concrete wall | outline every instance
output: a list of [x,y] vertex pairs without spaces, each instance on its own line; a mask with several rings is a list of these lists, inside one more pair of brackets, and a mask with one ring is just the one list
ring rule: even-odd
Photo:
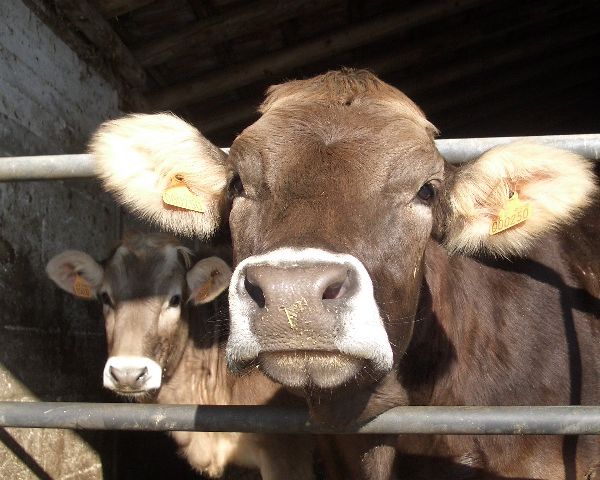
[[[59,289],[46,278],[44,267],[52,256],[68,248],[86,251],[97,259],[105,258],[125,227],[149,230],[146,225],[122,214],[108,195],[93,180],[41,182],[0,183],[0,401],[119,401],[102,388],[102,372],[106,356],[104,328],[99,304],[75,299]],[[91,132],[104,120],[120,116],[118,95],[114,88],[76,55],[27,5],[40,6],[35,0],[0,0],[0,157],[83,152]],[[45,429],[0,429],[0,479],[114,479],[125,480],[177,478],[181,480],[200,478],[177,453],[173,441],[161,432],[79,432]],[[243,478],[235,470],[230,478]]]
[[[72,299],[62,293],[45,277],[44,267],[51,256],[68,247],[82,249],[101,259],[118,236],[118,211],[111,199],[92,181],[0,183],[0,399],[24,401],[43,400],[71,401],[113,399],[102,391],[100,378],[105,354],[103,328],[94,305]],[[0,1],[0,156],[82,152],[90,133],[103,120],[119,115],[117,94],[114,89],[85,64],[19,0]],[[84,479],[111,476],[114,434],[84,433],[56,430],[28,430],[0,429],[0,478],[31,478]]]

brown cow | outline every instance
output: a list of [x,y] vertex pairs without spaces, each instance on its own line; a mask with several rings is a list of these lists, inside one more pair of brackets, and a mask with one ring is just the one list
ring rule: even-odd
[[[212,301],[228,287],[231,271],[227,264],[218,257],[203,258],[190,269],[191,252],[166,234],[133,234],[126,237],[103,267],[86,254],[78,251],[66,251],[51,259],[47,267],[48,276],[61,288],[74,295],[100,299],[103,304],[109,355],[104,371],[104,386],[121,395],[141,401],[165,404],[252,405],[272,404],[281,401],[282,389],[255,370],[248,375],[237,377],[227,372],[222,344],[227,335],[227,322],[210,316],[205,304]],[[211,477],[220,477],[228,464],[259,469],[263,479],[313,479],[311,441],[305,437],[285,436],[280,438],[254,434],[207,432],[173,432],[173,436],[184,456],[194,468]]]
[[[236,267],[229,288],[231,330],[227,346],[228,366],[237,371],[256,361],[265,373],[288,388],[304,393],[314,416],[329,422],[362,421],[394,405],[506,405],[597,404],[600,400],[599,284],[600,260],[597,186],[591,163],[574,154],[534,144],[518,143],[493,149],[472,163],[456,168],[444,161],[434,144],[435,129],[408,97],[365,71],[342,71],[272,87],[261,109],[262,117],[238,136],[226,156],[189,125],[171,115],[131,116],[104,124],[91,144],[105,187],[136,212],[175,231],[203,236],[211,234],[226,217],[232,234]],[[599,441],[592,437],[403,436],[382,438],[337,438],[337,454],[348,469],[344,476],[375,478],[450,479],[515,477],[557,479],[581,478],[600,455]],[[164,206],[161,195],[176,177],[204,204],[201,213]]]

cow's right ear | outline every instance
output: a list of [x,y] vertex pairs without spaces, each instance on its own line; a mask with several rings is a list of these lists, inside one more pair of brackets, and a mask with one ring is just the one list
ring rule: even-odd
[[80,298],[89,299],[95,298],[96,294],[102,283],[104,272],[103,268],[89,255],[81,251],[67,250],[53,257],[48,263],[46,267],[46,272],[50,279],[65,291]]
[[470,254],[485,252],[494,256],[508,257],[526,254],[535,240],[550,232],[573,223],[594,200],[598,194],[597,180],[592,162],[574,153],[542,145],[521,141],[492,148],[476,160],[451,172],[446,207],[449,213],[446,220],[445,243],[449,251]]
[[190,292],[190,297],[189,301],[196,305],[210,302],[219,296],[222,292],[228,288],[232,274],[232,270],[225,261],[218,257],[214,256],[203,259],[197,262],[187,274],[186,279]]
[[189,236],[209,236],[218,228],[226,205],[226,189],[232,174],[227,162],[227,155],[201,135],[199,131],[175,115],[174,114],[130,115],[120,119],[104,123],[95,134],[90,144],[90,152],[95,158],[97,175],[101,178],[106,189],[116,195],[117,199],[135,213],[159,225],[169,231]]

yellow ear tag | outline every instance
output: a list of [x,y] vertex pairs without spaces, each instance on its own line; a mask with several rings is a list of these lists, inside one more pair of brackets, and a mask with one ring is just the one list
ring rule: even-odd
[[211,276],[199,289],[194,298],[195,298],[196,301],[201,301],[207,298],[211,292],[213,288],[213,279]]
[[92,291],[91,287],[88,282],[84,279],[78,274],[77,274],[74,281],[73,287],[73,291],[75,296],[86,299],[90,299],[93,298]]
[[519,199],[517,192],[514,192],[499,213],[497,218],[492,223],[490,227],[490,235],[494,235],[521,223],[527,220],[531,214],[531,207],[529,202],[524,202]]
[[181,179],[174,177],[171,181],[170,185],[164,190],[162,197],[164,203],[169,205],[188,210],[204,213],[204,207],[199,197],[191,192],[187,186]]

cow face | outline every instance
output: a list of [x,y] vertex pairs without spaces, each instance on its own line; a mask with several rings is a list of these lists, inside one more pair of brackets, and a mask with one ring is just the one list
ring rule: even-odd
[[[434,147],[430,125],[411,102],[399,94],[394,103],[387,101],[374,102],[352,97],[330,104],[287,98],[286,93],[275,92],[285,97],[266,107],[261,119],[243,132],[233,144],[228,158],[235,173],[229,190],[233,200],[229,220],[238,265],[233,276],[230,293],[231,332],[227,351],[232,365],[236,367],[257,358],[267,375],[289,386],[335,387],[359,376],[373,378],[390,369],[394,362],[392,345],[403,351],[410,336],[412,322],[397,323],[387,330],[384,318],[411,318],[415,311],[421,277],[423,251],[432,229],[434,201],[444,179],[444,163]],[[411,275],[398,275],[399,270]]]
[[[236,263],[229,291],[231,326],[226,358],[234,371],[256,361],[267,375],[290,388],[334,388],[350,382],[373,381],[392,368],[409,343],[421,291],[428,241],[443,241],[451,252],[462,251],[508,255],[523,252],[534,238],[569,218],[587,203],[593,183],[588,162],[576,156],[544,147],[518,145],[490,152],[473,164],[457,170],[447,165],[436,149],[433,139],[435,129],[405,95],[366,72],[332,72],[313,79],[274,86],[262,108],[262,117],[235,140],[227,158],[187,124],[169,115],[135,116],[108,123],[99,132],[91,145],[105,186],[136,211],[174,230],[203,235],[210,234],[228,213]],[[492,238],[488,230],[494,217],[515,189],[536,209],[536,218]],[[161,195],[175,176],[204,203],[204,213],[194,213],[164,205]],[[209,181],[200,177],[206,171]]]
[[213,301],[228,285],[232,270],[218,257],[205,258],[189,269],[190,252],[169,237],[161,235],[134,235],[126,239],[116,250],[103,267],[83,252],[67,251],[55,256],[47,265],[48,276],[59,286],[73,295],[82,296],[81,284],[88,288],[83,296],[100,299],[103,306],[109,357],[103,372],[104,386],[120,394],[133,397],[145,395],[160,388],[163,378],[171,375],[179,362],[188,338],[188,316],[190,306]]

